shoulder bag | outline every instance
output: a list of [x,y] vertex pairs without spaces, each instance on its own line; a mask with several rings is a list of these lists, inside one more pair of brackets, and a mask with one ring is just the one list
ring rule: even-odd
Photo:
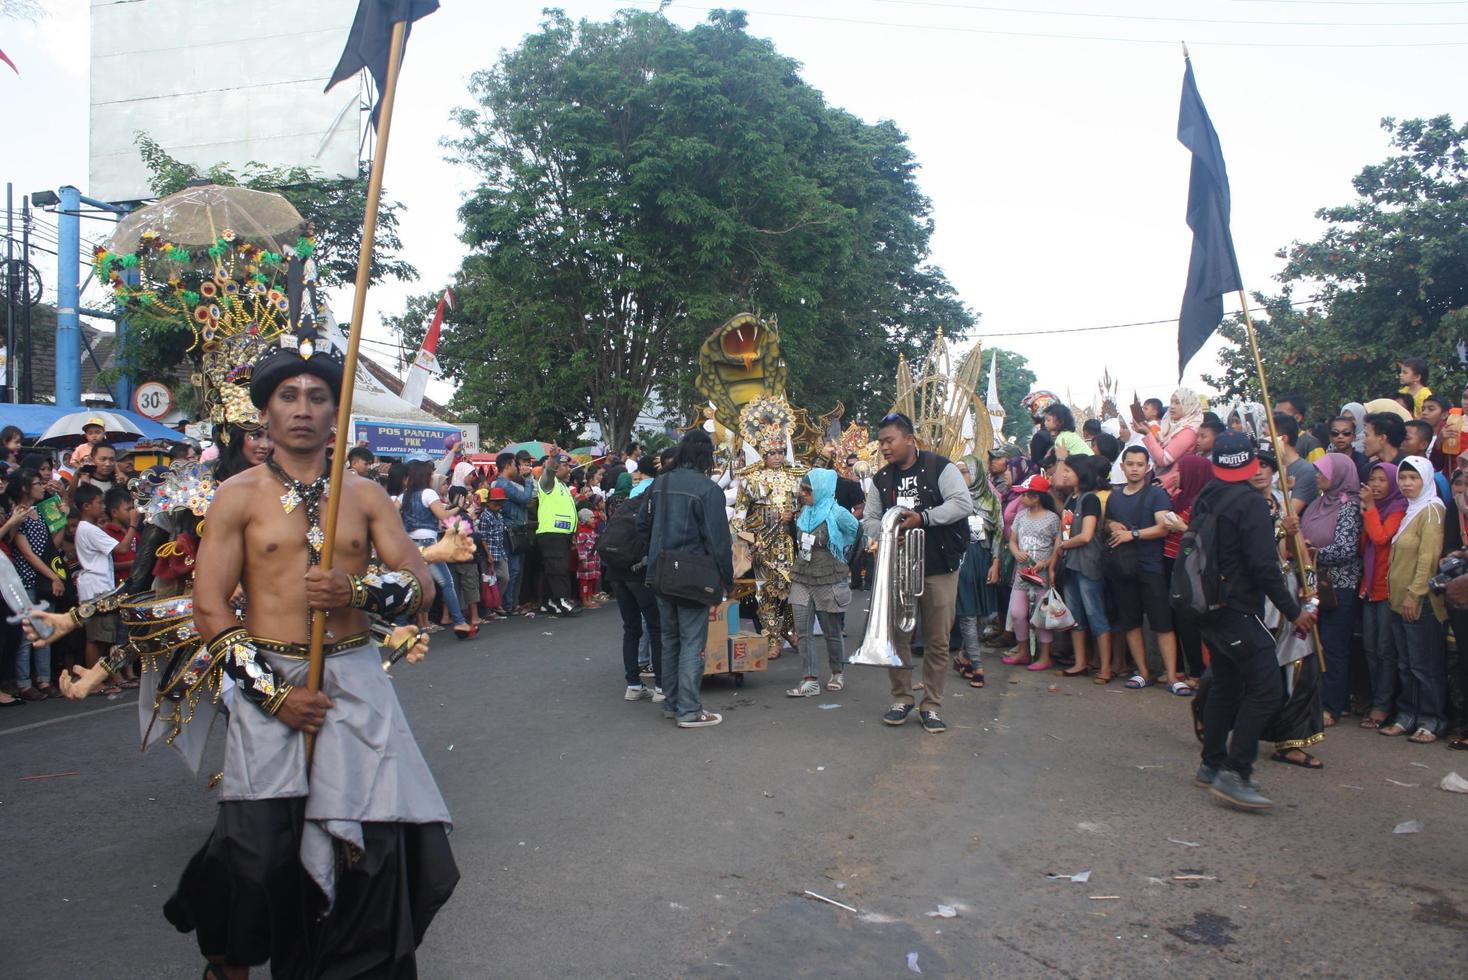
[[[714,557],[701,552],[663,548],[658,552],[656,569],[651,586],[656,594],[684,604],[707,606],[717,605],[723,599],[724,593],[722,578]],[[658,489],[657,512],[655,516],[655,536],[663,542],[667,516],[667,493],[664,487]]]

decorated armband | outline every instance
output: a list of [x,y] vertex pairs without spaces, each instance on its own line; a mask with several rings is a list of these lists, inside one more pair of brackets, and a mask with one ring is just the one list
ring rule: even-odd
[[381,572],[369,572],[362,576],[349,576],[352,594],[350,606],[390,620],[415,613],[420,607],[423,596],[421,583],[413,572],[405,570],[396,570]]
[[234,680],[241,695],[272,716],[277,713],[293,686],[279,681],[272,667],[259,656],[255,643],[247,630],[242,627],[233,627],[216,636],[207,646],[209,656],[220,663],[224,671]]

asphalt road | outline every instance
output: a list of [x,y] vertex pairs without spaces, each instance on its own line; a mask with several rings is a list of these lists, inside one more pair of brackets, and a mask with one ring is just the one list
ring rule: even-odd
[[[463,880],[419,951],[423,978],[650,977],[914,977],[1010,976],[1456,976],[1468,941],[1468,798],[1435,788],[1452,767],[1468,777],[1468,757],[1340,727],[1321,747],[1322,773],[1262,763],[1260,781],[1279,806],[1267,816],[1232,812],[1190,785],[1197,754],[1184,702],[1160,689],[1132,692],[990,664],[987,690],[949,684],[943,737],[879,723],[888,696],[883,671],[854,667],[845,692],[801,701],[782,696],[800,671],[788,655],[738,688],[726,677],[705,683],[705,702],[727,718],[714,730],[678,731],[650,703],[622,701],[618,617],[613,607],[570,619],[494,623],[470,643],[439,640],[427,664],[395,670],[403,705],[456,819],[452,842]],[[165,750],[141,756],[129,698],[81,704],[50,702],[0,714],[0,917],[6,978],[191,978],[200,975],[192,938],[174,933],[159,912],[186,859],[210,833],[215,797]],[[802,896],[808,889],[856,908],[856,914]],[[1392,834],[1405,820],[1421,820],[1422,833]],[[1047,878],[1090,871],[1087,882]],[[930,917],[943,904],[957,917]]]

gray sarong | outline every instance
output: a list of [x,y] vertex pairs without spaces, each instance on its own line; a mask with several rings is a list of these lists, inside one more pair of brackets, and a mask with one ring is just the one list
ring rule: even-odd
[[[374,643],[365,638],[360,645],[334,651],[326,657],[322,690],[334,703],[316,740],[308,787],[303,735],[238,696],[229,721],[222,791],[223,800],[256,800],[306,796],[307,800],[301,851],[302,864],[331,904],[335,898],[335,864],[333,838],[358,849],[363,848],[362,822],[441,823],[451,829],[451,817],[410,729]],[[285,683],[305,687],[308,659],[263,650],[258,653]]]

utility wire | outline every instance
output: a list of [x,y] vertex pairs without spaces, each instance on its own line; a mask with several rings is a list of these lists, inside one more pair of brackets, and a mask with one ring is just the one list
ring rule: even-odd
[[1003,6],[948,2],[941,0],[870,0],[870,2],[901,6],[924,7],[981,12],[1128,21],[1258,26],[1373,28],[1463,26],[1468,23],[1463,21],[1363,22],[1271,20],[1255,20],[1093,12],[1037,9]]
[[[1160,45],[1177,45],[1177,39],[1109,36],[1045,32],[991,29],[946,25],[870,20],[826,15],[768,11],[740,8],[742,12],[749,15],[876,27],[972,34],[988,36]],[[1234,47],[1288,49],[1376,49],[1449,47],[1468,46],[1468,40],[1443,41],[1366,42],[1235,41],[1216,40],[1200,40],[1191,42],[1196,47]],[[680,5],[677,9],[683,11],[712,12],[719,8]],[[637,0],[648,4],[652,0]]]

